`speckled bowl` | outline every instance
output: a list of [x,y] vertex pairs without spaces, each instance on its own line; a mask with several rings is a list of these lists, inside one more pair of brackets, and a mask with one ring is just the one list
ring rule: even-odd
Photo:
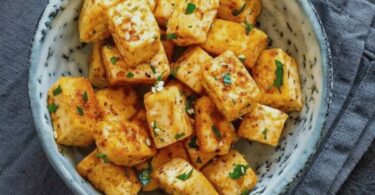
[[[252,142],[242,141],[236,146],[246,157],[251,166],[255,169],[259,178],[259,182],[251,194],[278,194],[284,192],[296,182],[300,174],[307,166],[309,158],[314,152],[323,134],[323,128],[330,104],[332,85],[332,75],[329,46],[322,26],[311,3],[306,0],[263,0],[263,11],[259,21],[260,28],[270,36],[270,47],[281,47],[297,59],[300,70],[304,102],[304,108],[300,114],[291,114],[282,135],[280,145],[275,148]],[[90,151],[58,146],[55,142],[49,114],[46,105],[47,89],[61,76],[68,76],[87,75],[87,58],[91,45],[80,43],[78,36],[77,22],[80,9],[81,1],[77,0],[50,0],[43,14],[40,19],[33,43],[30,60],[29,85],[30,102],[37,131],[44,149],[51,163],[70,189],[77,194],[94,194],[98,193],[89,183],[76,172],[75,165]],[[150,194],[157,194],[160,192],[153,192]]]

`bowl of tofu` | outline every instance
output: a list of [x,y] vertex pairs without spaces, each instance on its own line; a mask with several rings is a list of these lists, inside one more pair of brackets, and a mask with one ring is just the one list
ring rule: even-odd
[[30,102],[37,132],[50,163],[70,189],[77,194],[224,194],[281,194],[292,188],[309,165],[309,161],[325,134],[324,127],[332,95],[332,71],[329,46],[321,23],[311,3],[304,0],[185,0],[50,0],[41,17],[35,33],[30,57],[29,84]]

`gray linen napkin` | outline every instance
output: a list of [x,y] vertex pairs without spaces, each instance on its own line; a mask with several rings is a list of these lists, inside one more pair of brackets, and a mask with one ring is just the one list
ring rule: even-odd
[[[374,123],[375,75],[374,52],[375,54],[374,5],[364,0],[349,1],[331,0],[312,0],[324,24],[331,44],[334,66],[334,92],[332,109],[329,118],[327,136],[313,160],[311,166],[301,178],[300,182],[291,193],[304,194],[318,194],[335,193],[339,188],[368,147],[374,137],[375,121]],[[48,0],[0,0],[0,7],[0,100],[1,104],[0,109],[0,184],[1,194],[70,194],[70,192],[49,164],[42,150],[34,129],[34,125],[30,110],[27,90],[28,60],[31,43],[38,19],[42,12]],[[358,188],[358,193],[364,194]]]

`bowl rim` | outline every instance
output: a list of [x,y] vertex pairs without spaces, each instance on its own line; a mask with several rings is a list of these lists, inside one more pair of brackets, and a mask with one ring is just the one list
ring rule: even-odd
[[[272,190],[272,193],[278,194],[287,191],[294,185],[291,184],[298,182],[301,178],[303,172],[307,167],[311,165],[311,158],[319,147],[326,133],[325,129],[327,117],[329,112],[332,98],[333,80],[333,73],[331,53],[329,43],[322,23],[315,9],[310,0],[298,0],[297,2],[299,6],[303,11],[315,34],[320,49],[322,73],[323,71],[321,102],[319,108],[319,114],[313,131],[317,134],[317,138],[308,142],[306,147],[310,147],[306,154],[300,158],[298,164],[294,163],[297,168],[293,168],[287,178],[283,178],[286,182],[284,185]],[[38,66],[34,59],[38,56],[36,50],[39,42],[37,39],[37,35],[43,24],[41,20],[49,14],[46,9],[51,3],[59,1],[57,0],[48,0],[38,20],[31,45],[31,50],[29,56],[29,64],[28,85],[30,105],[37,134],[41,142],[42,147],[51,165],[62,179],[70,190],[76,194],[88,194],[80,182],[75,180],[61,159],[55,153],[50,146],[43,134],[41,122],[37,114],[38,106],[38,94],[35,89],[37,84],[36,79],[37,75],[35,74]]]

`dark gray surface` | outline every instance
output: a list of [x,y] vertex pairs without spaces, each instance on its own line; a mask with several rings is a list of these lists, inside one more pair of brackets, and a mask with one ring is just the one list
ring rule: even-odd
[[[370,144],[374,137],[375,123],[373,118],[375,105],[375,27],[373,19],[375,12],[375,6],[364,0],[347,1],[343,0],[312,0],[325,26],[332,49],[334,68],[334,89],[333,104],[328,124],[328,132],[327,137],[315,157],[313,162],[293,192],[300,194],[318,194],[335,193],[346,179]],[[48,0],[0,0],[0,7],[0,103],[0,149],[0,184],[1,194],[69,194],[69,191],[49,164],[42,150],[34,129],[27,92],[28,59],[32,38],[39,17]],[[375,191],[374,164],[374,145],[360,162],[341,189],[340,193],[347,194],[368,194]]]

